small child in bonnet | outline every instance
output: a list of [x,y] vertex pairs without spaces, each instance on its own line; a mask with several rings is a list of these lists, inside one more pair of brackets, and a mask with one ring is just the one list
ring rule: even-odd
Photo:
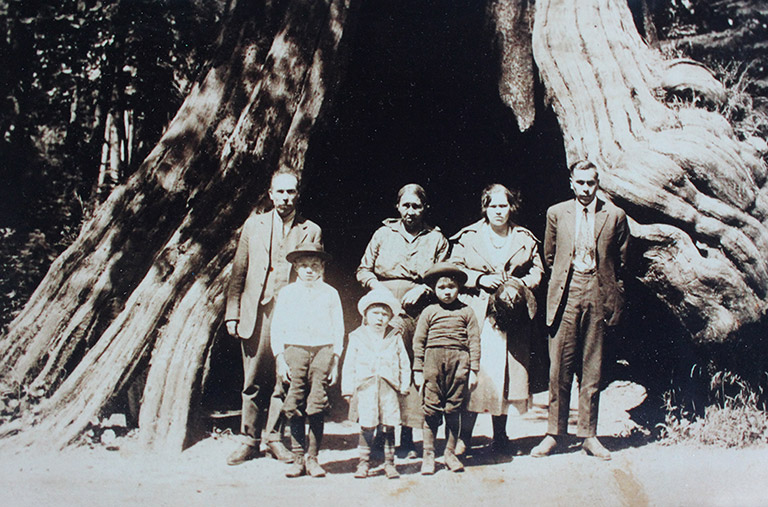
[[410,360],[403,344],[401,332],[389,325],[392,318],[401,312],[400,305],[388,290],[376,289],[367,294],[358,302],[358,309],[363,319],[362,325],[350,334],[342,374],[342,394],[346,397],[356,396],[358,419],[361,429],[359,440],[359,462],[355,474],[355,478],[366,478],[370,469],[371,446],[376,428],[381,425],[385,441],[385,459],[384,470],[387,477],[393,479],[400,477],[394,465],[395,441],[394,427],[401,423],[399,396],[408,394],[411,378]]

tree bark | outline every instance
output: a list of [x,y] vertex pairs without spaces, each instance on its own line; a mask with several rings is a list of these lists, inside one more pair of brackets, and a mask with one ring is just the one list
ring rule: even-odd
[[628,211],[635,249],[643,252],[644,266],[636,276],[670,308],[697,342],[721,342],[733,337],[746,325],[759,321],[765,313],[768,282],[768,259],[764,254],[768,245],[766,181],[766,165],[750,143],[742,142],[722,115],[685,104],[664,104],[661,86],[666,65],[659,53],[647,47],[636,32],[627,3],[620,0],[544,0],[536,3],[532,50],[550,101],[562,128],[569,162],[588,157],[601,168],[601,188]]
[[140,415],[140,435],[148,446],[179,451],[186,442],[190,405],[199,393],[215,329],[219,324],[224,287],[237,230],[254,207],[254,196],[262,196],[272,172],[281,166],[301,171],[308,140],[328,94],[337,78],[341,40],[351,0],[301,1],[259,3],[242,0],[233,5],[218,52],[207,74],[193,89],[156,148],[126,184],[117,188],[84,228],[79,238],[52,266],[48,274],[0,344],[0,368],[14,380],[44,389],[51,396],[40,402],[16,442],[62,447],[74,442],[141,365],[150,362]]

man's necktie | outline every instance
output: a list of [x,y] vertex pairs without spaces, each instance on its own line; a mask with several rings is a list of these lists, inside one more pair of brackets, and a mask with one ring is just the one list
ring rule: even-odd
[[579,232],[576,241],[576,254],[582,268],[586,270],[594,268],[593,252],[594,246],[594,233],[589,229],[588,211],[586,207],[583,207],[580,215]]

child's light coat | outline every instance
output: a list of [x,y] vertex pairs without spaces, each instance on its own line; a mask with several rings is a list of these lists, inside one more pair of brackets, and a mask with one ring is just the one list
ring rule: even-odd
[[366,326],[361,326],[349,335],[349,341],[342,371],[342,394],[356,397],[358,420],[362,427],[374,427],[380,424],[391,426],[399,425],[401,420],[398,394],[407,394],[410,385],[411,375],[410,362],[400,334],[390,328],[386,336],[382,337]]

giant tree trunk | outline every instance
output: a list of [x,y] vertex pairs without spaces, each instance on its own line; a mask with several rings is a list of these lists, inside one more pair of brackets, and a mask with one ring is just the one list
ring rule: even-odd
[[[352,0],[292,0],[262,2],[235,1],[217,54],[206,76],[197,84],[153,152],[125,185],[118,186],[85,227],[77,241],[57,261],[0,344],[0,372],[46,397],[14,427],[0,428],[0,433],[24,427],[16,441],[62,447],[73,441],[140,369],[148,368],[139,421],[142,441],[155,448],[180,450],[187,441],[190,412],[206,376],[212,341],[221,317],[222,300],[236,233],[267,186],[269,175],[281,165],[301,171],[308,143],[339,70],[342,36]],[[768,244],[766,227],[765,166],[750,144],[739,141],[721,115],[687,106],[670,107],[658,97],[667,64],[639,38],[624,0],[538,0],[535,5],[532,53],[563,131],[569,161],[588,156],[604,169],[600,180],[606,192],[626,208],[632,219],[633,247],[644,253],[646,264],[639,275],[699,340],[723,341],[765,313],[768,267],[762,254]],[[533,69],[527,37],[532,3],[522,0],[492,0],[490,9],[502,50],[501,97],[515,112],[521,130],[533,122]],[[542,177],[568,178],[565,172]]]
[[223,290],[233,252],[235,234],[268,184],[269,175],[280,166],[301,171],[309,138],[327,94],[337,78],[340,44],[350,0],[306,0],[268,3],[242,0],[233,4],[217,55],[205,77],[195,86],[156,148],[126,184],[117,188],[86,225],[76,242],[54,262],[49,272],[0,345],[0,370],[37,391],[52,392],[23,423],[31,427],[16,438],[25,444],[37,441],[62,448],[73,441],[142,365],[150,364],[140,415],[141,437],[148,444],[178,451],[186,441],[190,404],[200,390],[214,331],[221,318]]
[[[564,135],[567,156],[570,162],[587,156],[602,168],[601,185],[631,216],[632,248],[642,250],[646,265],[643,272],[634,274],[669,306],[696,341],[719,342],[734,336],[743,326],[759,321],[766,311],[766,290],[768,286],[768,249],[766,165],[750,143],[741,141],[721,114],[684,104],[673,107],[663,102],[665,73],[670,66],[641,40],[634,26],[630,11],[625,0],[537,0],[533,33],[533,54]],[[691,75],[701,70],[692,65],[686,70]]]

